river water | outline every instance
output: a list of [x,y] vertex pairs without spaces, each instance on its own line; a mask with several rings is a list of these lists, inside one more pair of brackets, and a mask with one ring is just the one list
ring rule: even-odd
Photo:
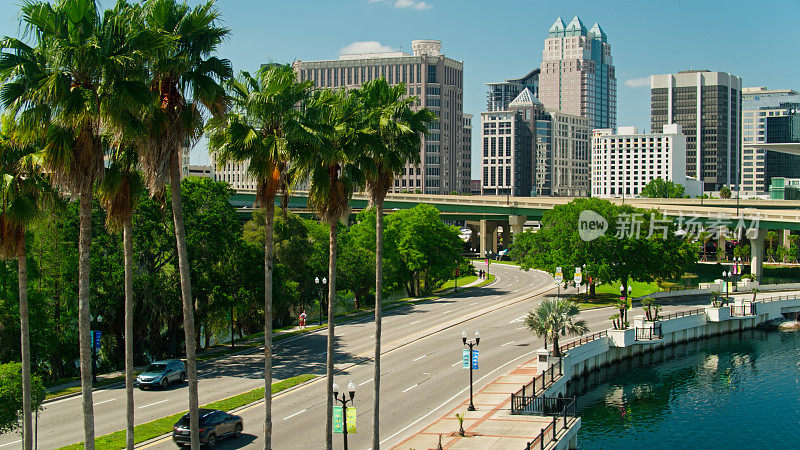
[[666,352],[666,359],[662,362],[640,364],[633,362],[610,371],[618,373],[599,381],[579,396],[578,402],[582,423],[578,441],[581,449],[723,449],[800,449],[800,332],[780,332],[748,331],[677,346]]

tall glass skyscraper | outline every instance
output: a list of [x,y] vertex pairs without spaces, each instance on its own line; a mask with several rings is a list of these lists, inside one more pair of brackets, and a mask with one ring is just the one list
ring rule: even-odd
[[768,193],[772,178],[778,177],[791,178],[800,178],[800,156],[760,149],[751,145],[759,143],[777,143],[800,142],[800,94],[796,91],[788,89],[779,89],[771,90],[764,87],[744,87],[742,94],[742,136],[743,140],[741,184],[744,195],[764,195]]
[[616,124],[616,97],[617,83],[611,55],[611,48],[607,41],[607,37],[600,25],[596,22],[589,31],[576,15],[567,26],[559,17],[549,30],[545,43],[539,81],[539,98],[546,108],[556,109],[568,114],[577,115],[588,118],[591,128],[614,128]]

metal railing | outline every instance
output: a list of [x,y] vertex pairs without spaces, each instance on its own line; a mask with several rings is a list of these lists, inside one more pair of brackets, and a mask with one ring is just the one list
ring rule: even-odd
[[705,307],[696,309],[671,313],[663,316],[659,314],[658,321],[664,321],[672,319],[679,318],[692,315],[703,314],[705,313]]
[[788,295],[780,295],[756,300],[756,303],[767,303],[777,301],[783,301],[796,299],[800,299],[800,294]]
[[559,359],[557,364],[552,365],[546,370],[534,378],[527,384],[522,386],[522,388],[516,392],[511,394],[511,413],[515,415],[517,410],[522,411],[527,407],[527,403],[530,398],[534,398],[545,389],[547,385],[553,382],[557,376],[563,375],[562,359]]
[[571,422],[575,421],[576,413],[576,399],[572,398],[558,398],[553,400],[564,402],[563,407],[559,414],[553,416],[552,421],[545,427],[541,429],[538,436],[532,441],[527,443],[525,449],[530,450],[538,448],[543,450],[548,443],[556,441],[558,436],[559,430],[566,430]]
[[608,330],[601,330],[603,331],[596,332],[590,335],[586,336],[581,336],[575,340],[560,346],[560,350],[562,354],[570,349],[591,341],[604,337],[608,336]]
[[635,341],[645,341],[661,339],[663,337],[660,323],[656,323],[651,327],[636,328],[635,337]]
[[667,292],[679,291],[684,290],[694,290],[699,289],[699,286],[694,286],[688,285],[684,286],[680,285],[680,286],[669,286]]

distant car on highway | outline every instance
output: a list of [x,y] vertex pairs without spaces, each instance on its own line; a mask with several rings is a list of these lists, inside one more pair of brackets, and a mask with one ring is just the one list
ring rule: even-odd
[[[200,440],[202,445],[209,449],[214,448],[219,440],[226,437],[230,437],[235,439],[240,436],[243,430],[243,422],[240,416],[227,413],[223,411],[211,409],[199,409]],[[173,426],[173,441],[180,447],[191,444],[190,433],[190,417],[188,412]]]
[[135,384],[142,390],[148,387],[158,387],[165,389],[171,384],[175,382],[182,382],[186,380],[187,376],[185,365],[181,360],[175,359],[157,361],[150,364],[136,379]]

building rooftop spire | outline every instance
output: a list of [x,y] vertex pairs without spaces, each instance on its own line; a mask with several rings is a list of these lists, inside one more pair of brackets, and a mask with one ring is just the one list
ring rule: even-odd
[[598,38],[599,39],[604,42],[606,41],[607,37],[604,31],[599,24],[600,23],[595,22],[595,23],[589,32],[590,37]]
[[577,15],[570,21],[570,22],[567,26],[565,32],[573,36],[578,35],[586,35],[586,28]]
[[542,105],[536,97],[532,95],[531,91],[526,87],[513,101],[509,103],[509,107],[520,107],[538,105]]
[[558,17],[551,27],[550,26],[549,33],[550,37],[558,37],[563,36],[564,31],[565,27],[564,23],[561,17]]

